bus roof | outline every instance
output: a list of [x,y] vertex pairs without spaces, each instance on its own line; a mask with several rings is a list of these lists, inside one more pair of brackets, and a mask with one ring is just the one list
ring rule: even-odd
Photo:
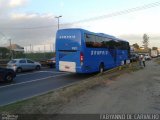
[[80,28],[68,28],[64,29],[60,29],[57,31],[70,30],[78,30],[82,32],[93,34],[99,36],[110,38],[116,41],[121,41],[128,42],[128,41],[120,39],[114,36],[108,34],[102,33],[97,33],[93,32]]

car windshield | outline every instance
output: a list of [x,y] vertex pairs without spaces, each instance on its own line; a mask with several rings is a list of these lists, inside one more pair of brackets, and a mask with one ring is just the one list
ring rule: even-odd
[[15,60],[10,60],[12,61],[8,62],[12,64],[18,62]]
[[54,57],[49,60],[55,60],[55,57]]

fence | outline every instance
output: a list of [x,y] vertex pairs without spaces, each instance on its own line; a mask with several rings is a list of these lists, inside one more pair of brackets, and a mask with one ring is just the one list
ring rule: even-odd
[[30,43],[30,46],[25,46],[24,49],[25,53],[39,53],[50,52],[54,52],[55,50],[55,45],[54,44],[50,44],[38,45],[31,45]]

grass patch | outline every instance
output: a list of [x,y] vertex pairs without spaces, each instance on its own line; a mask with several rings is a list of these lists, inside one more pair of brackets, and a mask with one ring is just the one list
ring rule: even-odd
[[160,66],[160,59],[157,59],[157,62]]
[[140,64],[137,62],[132,64],[131,64],[129,68],[128,69],[129,72],[135,72],[140,70],[144,68],[138,65]]
[[[59,112],[64,104],[68,102],[69,102],[72,97],[80,94],[83,93],[89,89],[94,87],[98,85],[102,85],[106,83],[108,79],[113,79],[123,74],[123,73],[136,71],[139,70],[137,66],[137,63],[133,63],[133,64],[121,67],[121,69],[121,71],[117,70],[120,69],[120,68],[116,68],[116,69],[110,70],[102,74],[100,74],[79,82],[79,83],[74,84],[67,87],[50,92],[46,94],[42,95],[26,100],[21,101],[8,105],[1,107],[0,108],[0,113],[19,114],[54,114]],[[108,74],[109,73],[111,74]]]
[[160,57],[159,57],[154,60],[154,61],[160,65]]

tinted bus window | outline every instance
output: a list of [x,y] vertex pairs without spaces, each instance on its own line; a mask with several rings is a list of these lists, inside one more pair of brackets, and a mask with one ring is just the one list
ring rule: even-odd
[[94,46],[95,48],[99,48],[102,47],[102,37],[96,36],[94,36],[95,40]]
[[85,34],[86,46],[87,47],[93,47],[95,42],[95,39],[93,35]]
[[109,46],[113,46],[111,42],[112,42],[112,40],[108,38],[97,36],[95,35],[85,34],[86,46],[86,47],[97,48],[101,48],[101,47],[105,48],[109,48]]

